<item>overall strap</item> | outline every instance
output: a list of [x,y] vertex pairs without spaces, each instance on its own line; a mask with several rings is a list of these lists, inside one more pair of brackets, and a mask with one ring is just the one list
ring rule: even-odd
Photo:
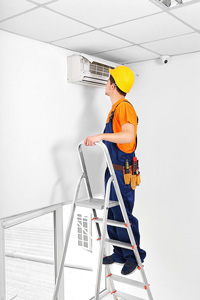
[[[130,104],[132,106],[133,106],[129,101],[125,100],[124,100],[118,104],[115,108],[114,111],[112,111],[110,118],[112,117],[112,119],[117,108],[121,103],[126,102]],[[139,119],[137,115],[137,125],[139,123]]]
[[[130,104],[132,107],[133,105],[129,102],[130,101],[124,100],[118,104],[115,108],[113,112],[112,110],[110,117],[110,120],[112,120],[114,116],[114,114],[117,108],[121,103],[126,102]],[[136,150],[137,146],[137,133],[136,136],[136,144],[134,152]],[[139,123],[139,119],[137,115],[137,125]]]

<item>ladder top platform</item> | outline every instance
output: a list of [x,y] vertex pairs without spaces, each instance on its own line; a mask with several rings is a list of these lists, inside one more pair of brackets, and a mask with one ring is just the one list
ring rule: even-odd
[[[76,206],[79,207],[84,207],[93,209],[97,209],[101,210],[104,209],[105,199],[92,198],[92,199],[79,200],[76,202]],[[119,202],[118,201],[114,201],[110,200],[109,203],[109,208],[112,207],[118,206],[119,204]]]

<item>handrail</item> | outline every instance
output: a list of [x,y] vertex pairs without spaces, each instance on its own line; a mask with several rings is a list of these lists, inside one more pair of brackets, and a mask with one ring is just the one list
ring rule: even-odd
[[43,215],[56,211],[56,210],[64,205],[64,201],[63,203],[54,204],[47,207],[42,208],[34,210],[24,213],[20,214],[10,217],[1,219],[0,221],[4,229],[8,229],[9,228],[20,224],[28,221],[32,219],[37,218]]

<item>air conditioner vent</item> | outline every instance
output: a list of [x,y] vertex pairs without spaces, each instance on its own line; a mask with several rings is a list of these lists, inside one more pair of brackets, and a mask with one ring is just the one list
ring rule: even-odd
[[113,68],[99,63],[93,62],[90,64],[90,68],[89,70],[91,74],[107,77],[109,77],[109,68]]

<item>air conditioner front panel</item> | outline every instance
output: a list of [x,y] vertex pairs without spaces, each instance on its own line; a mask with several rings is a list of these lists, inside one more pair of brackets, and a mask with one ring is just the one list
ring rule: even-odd
[[103,61],[98,62],[98,58],[89,61],[86,57],[79,55],[73,55],[68,57],[68,81],[74,83],[84,84],[96,86],[101,86],[105,87],[109,77],[109,68],[114,68],[113,64],[111,62],[109,65],[103,64]]

